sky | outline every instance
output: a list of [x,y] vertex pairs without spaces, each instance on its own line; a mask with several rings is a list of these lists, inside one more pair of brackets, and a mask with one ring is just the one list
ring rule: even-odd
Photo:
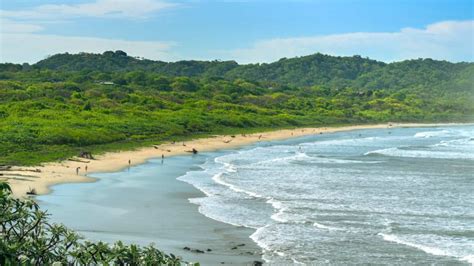
[[34,63],[56,53],[73,53],[86,52],[101,53],[108,50],[122,50],[133,56],[162,61],[195,60],[234,60],[240,63],[254,63],[273,62],[285,57],[303,56],[319,52],[325,54],[340,56],[358,55],[382,61],[389,62],[420,58],[430,58],[455,62],[474,62],[474,0],[190,0],[186,1],[158,0],[13,0],[0,2],[0,62]]

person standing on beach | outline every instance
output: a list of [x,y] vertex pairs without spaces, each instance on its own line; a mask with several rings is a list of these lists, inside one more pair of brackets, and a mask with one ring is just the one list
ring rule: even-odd
[[88,166],[86,164],[85,168],[85,172],[89,171],[88,170]]
[[77,167],[76,170],[76,175],[80,174],[79,173],[80,167]]

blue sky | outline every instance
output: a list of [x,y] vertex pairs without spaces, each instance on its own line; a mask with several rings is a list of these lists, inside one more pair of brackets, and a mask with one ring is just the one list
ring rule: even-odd
[[0,61],[5,62],[35,62],[49,55],[61,52],[98,52],[121,49],[132,55],[158,60],[173,61],[185,59],[217,60],[235,60],[241,63],[270,62],[283,57],[301,56],[318,52],[334,55],[360,55],[388,62],[423,57],[454,61],[474,61],[474,0],[332,0],[274,0],[192,0],[188,1],[156,0],[88,0],[60,1],[18,0],[1,2],[0,36],[1,40]]

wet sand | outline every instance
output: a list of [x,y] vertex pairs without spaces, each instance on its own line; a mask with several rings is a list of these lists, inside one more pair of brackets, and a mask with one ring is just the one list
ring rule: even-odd
[[93,183],[71,184],[64,184],[53,187],[54,193],[37,197],[40,206],[51,214],[51,221],[62,223],[89,239],[105,241],[111,243],[120,240],[124,242],[145,245],[152,243],[161,250],[180,256],[186,261],[199,262],[203,265],[252,265],[254,261],[261,261],[261,250],[249,237],[255,230],[226,224],[208,218],[200,213],[197,205],[189,203],[188,198],[204,197],[205,195],[191,185],[176,179],[191,169],[191,165],[201,162],[199,156],[174,156],[163,163],[159,160],[151,160],[144,164],[113,173],[94,174],[98,181]]
[[[224,264],[249,265],[256,261],[261,261],[261,249],[249,237],[254,231],[253,229],[225,224],[206,217],[198,212],[198,206],[189,203],[188,199],[206,195],[188,184],[175,179],[189,170],[197,156],[189,156],[188,151],[194,148],[201,152],[234,148],[262,141],[279,140],[308,135],[360,129],[403,127],[438,126],[430,124],[381,124],[332,128],[303,128],[234,136],[218,136],[177,143],[171,143],[129,151],[102,154],[93,160],[74,158],[82,161],[66,161],[59,163],[48,163],[42,166],[28,168],[24,167],[19,171],[8,171],[8,173],[28,174],[29,178],[9,179],[16,196],[21,197],[31,188],[35,188],[41,196],[37,197],[41,206],[48,210],[54,222],[60,222],[77,231],[89,239],[106,241],[111,243],[118,240],[145,245],[153,242],[160,250],[178,255],[189,261],[198,261],[203,265],[220,265]],[[164,164],[160,163],[162,154],[165,155]],[[76,167],[82,168],[76,176]],[[83,171],[87,164],[88,172]],[[48,195],[53,189],[54,193]]]
[[[46,194],[50,192],[50,187],[57,184],[66,183],[75,183],[92,182],[96,180],[85,175],[91,173],[119,171],[129,166],[129,159],[131,166],[141,164],[152,158],[159,158],[163,155],[165,158],[177,155],[189,154],[193,148],[200,152],[234,148],[262,141],[279,140],[308,135],[360,129],[402,127],[442,126],[448,124],[394,124],[361,125],[336,127],[302,128],[280,130],[243,135],[239,134],[232,136],[228,135],[197,139],[184,142],[174,143],[166,143],[159,145],[129,151],[111,152],[96,156],[94,160],[79,158],[71,158],[75,161],[68,160],[61,162],[46,163],[42,165],[34,167],[13,167],[8,171],[0,171],[2,175],[0,178],[8,180],[16,197],[24,197],[29,189],[35,189],[38,195]],[[79,174],[76,174],[77,167],[80,167]],[[88,169],[85,171],[86,165]]]

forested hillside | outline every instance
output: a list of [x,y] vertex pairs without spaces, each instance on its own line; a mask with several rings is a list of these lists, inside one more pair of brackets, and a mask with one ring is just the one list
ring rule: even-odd
[[428,59],[410,60],[388,64],[358,56],[348,57],[340,57],[318,54],[288,59],[284,58],[272,63],[240,65],[233,61],[187,61],[169,62],[155,61],[131,57],[121,51],[111,51],[101,54],[91,54],[87,53],[75,54],[59,54],[52,56],[33,65],[32,68],[66,71],[82,71],[119,72],[142,71],[168,76],[209,77],[218,77],[233,80],[240,78],[251,81],[259,81],[274,82],[289,86],[304,86],[323,85],[340,88],[353,87],[360,89],[401,89],[416,85],[431,86],[437,85],[441,82],[454,81],[461,72],[468,70],[472,74],[473,63],[453,63]]
[[167,63],[129,57],[122,51],[99,54],[59,54],[32,65],[0,64],[0,164],[32,164],[64,158],[85,150],[93,152],[130,147],[209,134],[246,132],[251,130],[290,127],[398,121],[409,122],[462,122],[474,120],[474,63],[452,63],[427,59],[406,61],[388,64],[359,57],[335,57],[318,54],[299,58],[285,59],[269,64],[238,65],[234,62],[220,62],[186,61]]

